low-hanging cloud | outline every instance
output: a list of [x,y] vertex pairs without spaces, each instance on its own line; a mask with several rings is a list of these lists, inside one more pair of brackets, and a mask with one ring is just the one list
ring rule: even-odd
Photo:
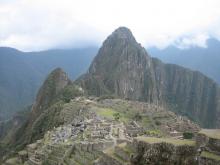
[[220,38],[220,0],[135,0],[113,0],[109,1],[105,0],[79,0],[25,0],[0,0],[0,46],[5,46],[14,47],[21,50],[28,51],[32,51],[56,48],[83,47],[93,45],[100,45],[103,40],[116,28],[120,26],[126,26],[131,29],[137,40],[147,47],[154,46],[162,48],[172,44],[183,48],[197,45],[198,46],[206,47],[206,40],[211,37]]

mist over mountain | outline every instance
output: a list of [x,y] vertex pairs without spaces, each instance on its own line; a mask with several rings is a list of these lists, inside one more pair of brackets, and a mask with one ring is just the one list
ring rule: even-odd
[[170,46],[164,49],[159,49],[155,47],[149,48],[147,49],[150,55],[154,57],[156,57],[167,63],[171,63],[180,65],[195,70],[197,70],[205,74],[219,83],[220,83],[220,64],[219,66],[220,60],[220,42],[216,39],[212,38],[207,40],[207,48],[198,47],[196,46],[185,49],[181,49],[176,47],[177,46]]
[[61,67],[65,69],[71,79],[76,79],[78,76],[86,71],[97,51],[97,48],[94,47],[81,49],[59,50],[52,50],[37,52],[22,52],[12,48],[1,47],[0,50],[0,114],[0,118],[4,119],[9,117],[17,111],[22,110],[26,106],[32,104],[33,101],[39,88],[46,77],[52,70],[58,67]]

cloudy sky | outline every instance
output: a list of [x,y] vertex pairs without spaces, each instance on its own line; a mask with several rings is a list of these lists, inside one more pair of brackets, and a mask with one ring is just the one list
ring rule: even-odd
[[214,37],[220,39],[220,0],[107,0],[20,0],[0,0],[0,46],[7,46],[16,48],[25,51],[34,51],[55,48],[64,48],[94,46],[100,46],[103,40],[115,29],[120,26],[125,26],[131,29],[137,40],[145,47],[156,46],[160,48],[164,48],[170,44],[174,44],[183,48],[196,45],[205,47],[207,38]]

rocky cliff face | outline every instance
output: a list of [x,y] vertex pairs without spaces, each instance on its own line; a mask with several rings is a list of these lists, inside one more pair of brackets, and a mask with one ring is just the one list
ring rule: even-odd
[[154,86],[155,79],[153,71],[152,62],[150,58],[145,50],[141,45],[137,43],[130,30],[126,28],[122,27],[112,33],[104,42],[93,62],[90,67],[88,73],[85,77],[85,81],[83,81],[83,85],[88,89],[89,94],[94,94],[98,95],[107,94],[114,94],[123,98],[126,98],[134,100],[142,100],[151,102],[155,102],[158,100],[155,85]]
[[220,88],[215,82],[202,74],[176,65],[165,64],[158,60],[149,56],[144,48],[138,43],[137,43],[130,30],[124,27],[120,27],[111,34],[104,42],[97,55],[91,65],[87,74],[86,74],[76,81],[81,84],[81,86],[87,90],[88,94],[97,95],[97,96],[109,94],[119,96],[119,97],[134,100],[145,101],[167,106],[172,110],[188,116],[205,127],[220,127],[220,103]]
[[153,63],[155,74],[156,80],[156,84],[161,101],[162,99],[171,109],[181,113],[188,116],[192,119],[197,122],[204,127],[220,127],[219,117],[220,109],[219,103],[220,97],[220,90],[218,85],[212,80],[205,76],[199,72],[193,71],[176,65],[170,64],[164,64],[157,59],[153,59]]

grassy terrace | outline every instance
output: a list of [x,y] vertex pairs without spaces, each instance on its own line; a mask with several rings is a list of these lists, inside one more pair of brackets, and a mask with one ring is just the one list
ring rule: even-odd
[[128,122],[128,118],[122,113],[117,111],[117,110],[110,108],[95,107],[93,108],[94,112],[95,112],[99,115],[106,118],[110,119],[114,119],[114,115],[115,113],[119,113],[120,117],[120,118],[119,120],[124,122]]
[[195,145],[195,141],[189,140],[180,140],[169,138],[161,138],[151,137],[147,137],[139,136],[141,137],[134,138],[137,139],[139,141],[143,141],[151,144],[158,143],[160,143],[165,142],[163,143],[168,143],[172,144],[176,146],[186,145],[193,146]]
[[211,138],[218,139],[220,140],[220,129],[203,129],[198,133],[203,134]]
[[220,156],[206,151],[204,151],[201,153],[201,157],[212,159],[219,161],[220,161]]

